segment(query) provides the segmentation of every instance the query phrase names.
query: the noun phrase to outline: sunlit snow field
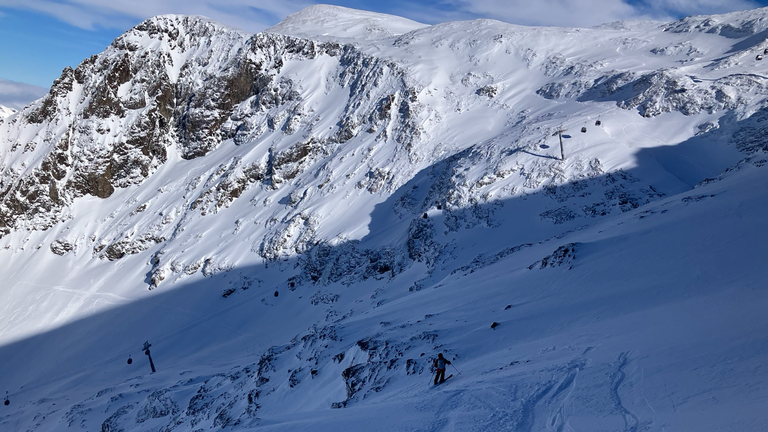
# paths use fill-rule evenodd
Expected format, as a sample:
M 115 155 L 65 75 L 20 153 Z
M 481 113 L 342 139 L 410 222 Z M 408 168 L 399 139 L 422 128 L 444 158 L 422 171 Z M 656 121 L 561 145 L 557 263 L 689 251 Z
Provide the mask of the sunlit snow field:
M 424 26 L 401 18 L 331 7 L 311 7 L 267 31 L 350 45 L 356 62 L 351 68 L 341 56 L 285 54 L 275 79 L 289 80 L 301 104 L 250 115 L 248 100 L 234 109 L 257 124 L 253 140 L 237 144 L 229 138 L 203 157 L 184 159 L 172 145 L 166 162 L 139 184 L 117 189 L 109 198 L 80 197 L 62 211 L 52 228 L 36 231 L 34 219 L 0 239 L 0 392 L 8 391 L 8 406 L 0 406 L 2 431 L 189 431 L 221 429 L 255 431 L 751 431 L 768 430 L 768 315 L 768 272 L 761 249 L 768 244 L 765 153 L 765 65 L 754 56 L 765 48 L 768 9 L 712 17 L 745 33 L 708 32 L 704 16 L 670 25 L 654 22 L 615 23 L 591 29 L 531 28 L 485 20 Z M 75 84 L 56 120 L 35 124 L 23 118 L 35 105 L 0 121 L 3 189 L 36 168 L 53 147 L 48 138 L 68 136 L 73 153 L 115 145 L 139 110 L 103 119 L 97 140 L 76 139 L 90 95 Z M 185 48 L 139 33 L 125 36 L 148 53 L 168 52 L 170 81 L 201 81 L 244 49 L 248 35 L 229 29 L 198 47 L 189 28 Z M 237 198 L 220 207 L 205 194 L 245 169 L 311 138 L 325 146 L 284 183 L 250 183 Z M 622 106 L 643 83 L 609 94 L 591 88 L 622 71 L 631 71 L 636 79 L 662 70 L 676 86 L 635 106 Z M 147 232 L 163 241 L 110 262 L 98 247 L 122 239 L 134 240 Z M 432 362 L 439 351 L 452 361 L 450 381 L 434 387 Z M 346 115 L 361 123 L 349 140 L 336 140 Z M 709 83 L 728 78 L 720 95 L 708 100 Z M 50 244 L 65 239 L 73 248 L 59 256 Z M 293 118 L 297 124 L 275 129 L 264 125 Z M 150 341 L 155 374 L 141 346 Z M 124 52 L 113 45 L 101 55 L 119 58 Z M 132 95 L 134 82 L 128 80 L 119 97 Z M 174 26 L 179 16 L 154 18 Z

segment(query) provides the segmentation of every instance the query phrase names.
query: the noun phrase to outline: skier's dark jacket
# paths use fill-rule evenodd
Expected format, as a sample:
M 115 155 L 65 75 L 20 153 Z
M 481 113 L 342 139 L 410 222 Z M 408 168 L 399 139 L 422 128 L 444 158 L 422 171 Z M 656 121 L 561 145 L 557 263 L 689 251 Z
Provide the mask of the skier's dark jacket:
M 446 366 L 446 364 L 451 364 L 450 361 L 446 360 L 445 358 L 439 357 L 435 362 L 435 366 L 437 370 L 445 370 Z

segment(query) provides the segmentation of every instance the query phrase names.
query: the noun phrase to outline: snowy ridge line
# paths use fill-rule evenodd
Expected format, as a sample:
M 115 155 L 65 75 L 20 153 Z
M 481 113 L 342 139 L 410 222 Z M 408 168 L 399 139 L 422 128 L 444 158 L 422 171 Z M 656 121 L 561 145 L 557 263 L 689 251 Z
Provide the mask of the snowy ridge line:
M 444 23 L 390 38 L 390 23 L 354 27 L 374 38 L 357 38 L 338 22 L 355 23 L 355 16 L 321 10 L 295 31 L 316 34 L 328 21 L 343 43 L 306 41 L 280 34 L 236 35 L 195 19 L 166 17 L 151 19 L 63 78 L 48 97 L 0 123 L 0 251 L 6 288 L 0 290 L 0 390 L 18 390 L 8 408 L 0 408 L 0 431 L 214 431 L 328 432 L 364 430 L 585 430 L 768 430 L 768 411 L 757 409 L 768 388 L 759 384 L 765 375 L 768 291 L 760 289 L 768 275 L 759 246 L 768 243 L 762 215 L 768 213 L 768 84 L 754 55 L 768 55 L 762 27 L 723 17 L 727 37 L 707 33 L 708 21 L 693 33 L 662 32 L 657 22 L 615 23 L 599 29 L 533 29 L 491 21 Z M 433 360 L 439 351 L 461 368 L 464 377 L 432 391 Z M 151 375 L 139 349 L 147 337 L 159 363 Z M 137 355 L 132 367 L 114 355 Z M 751 14 L 768 23 L 768 8 Z
M 9 393 L 8 397 L 21 395 L 23 393 L 38 389 L 46 386 L 108 364 L 124 358 L 131 355 L 143 352 L 143 348 L 132 350 L 97 363 L 49 380 L 31 387 L 25 388 L 13 393 Z M 256 299 L 272 290 L 271 288 L 258 293 L 251 297 L 218 312 L 172 333 L 155 340 L 152 344 L 152 346 L 165 342 L 192 329 Z

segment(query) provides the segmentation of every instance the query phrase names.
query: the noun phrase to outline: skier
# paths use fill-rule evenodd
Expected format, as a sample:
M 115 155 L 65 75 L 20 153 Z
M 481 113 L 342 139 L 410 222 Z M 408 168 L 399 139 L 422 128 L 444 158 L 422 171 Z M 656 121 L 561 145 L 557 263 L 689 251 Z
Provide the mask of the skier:
M 446 364 L 451 364 L 451 362 L 444 358 L 442 353 L 438 353 L 438 357 L 435 361 L 434 365 L 436 368 L 436 375 L 434 380 L 434 384 L 436 385 L 445 381 L 445 376 Z

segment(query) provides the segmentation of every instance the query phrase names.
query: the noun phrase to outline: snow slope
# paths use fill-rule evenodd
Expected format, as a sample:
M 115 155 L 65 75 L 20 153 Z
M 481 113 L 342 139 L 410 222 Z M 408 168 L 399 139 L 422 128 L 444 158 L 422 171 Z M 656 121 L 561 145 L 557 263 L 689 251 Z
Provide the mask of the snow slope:
M 0 388 L 9 391 L 9 405 L 0 408 L 2 430 L 432 430 L 639 430 L 757 431 L 766 429 L 766 272 L 759 250 L 766 241 L 766 86 L 757 55 L 767 48 L 761 37 L 768 10 L 686 19 L 675 23 L 619 22 L 591 29 L 531 28 L 484 20 L 423 26 L 394 17 L 317 5 L 291 17 L 265 34 L 249 36 L 197 17 L 155 17 L 120 37 L 103 53 L 64 75 L 47 96 L 0 125 L 3 236 L 0 241 L 5 288 L 0 291 Z M 440 351 L 453 361 L 454 379 L 432 388 L 432 361 Z M 150 373 L 143 342 L 149 341 L 157 373 Z
M 0 105 L 0 120 L 4 119 L 4 118 L 8 117 L 17 112 L 17 111 L 11 108 L 4 106 Z
M 323 40 L 348 40 L 353 43 L 362 41 L 389 38 L 401 35 L 428 26 L 423 24 L 397 16 L 352 9 L 339 6 L 323 5 L 314 5 L 289 16 L 277 25 L 265 30 L 266 32 L 290 35 L 305 38 Z

